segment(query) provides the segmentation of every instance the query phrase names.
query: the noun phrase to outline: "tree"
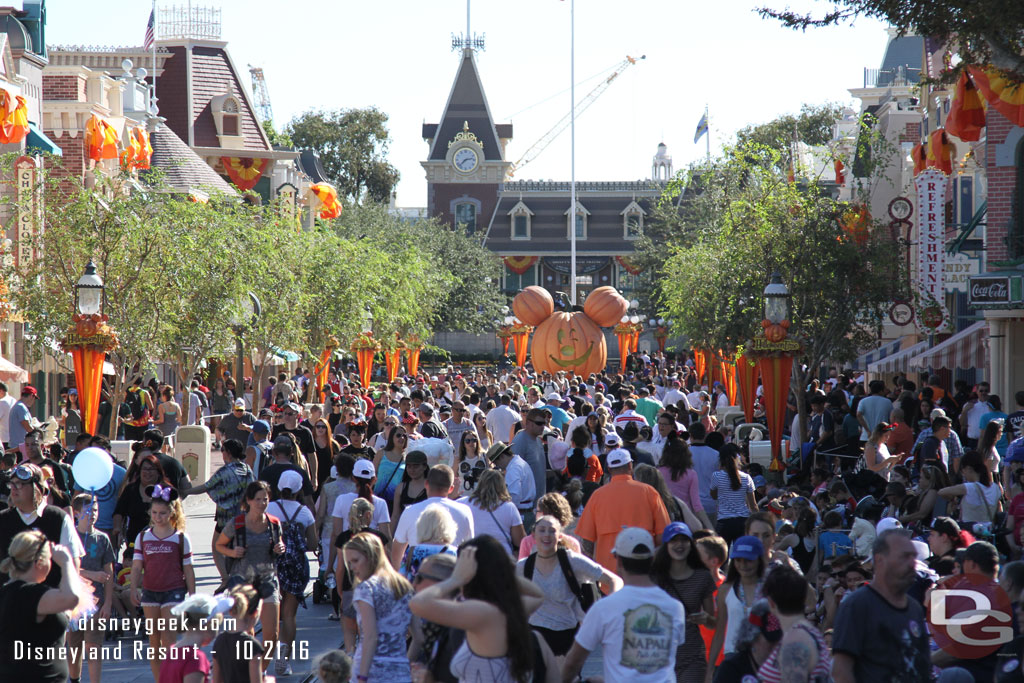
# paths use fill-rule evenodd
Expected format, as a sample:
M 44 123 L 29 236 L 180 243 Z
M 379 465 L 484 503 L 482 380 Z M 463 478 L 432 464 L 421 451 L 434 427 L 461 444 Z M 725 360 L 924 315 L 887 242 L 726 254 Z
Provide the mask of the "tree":
M 336 186 L 339 194 L 355 202 L 368 198 L 373 201 L 387 203 L 399 179 L 399 171 L 386 160 L 390 139 L 387 127 L 388 116 L 374 107 L 363 109 L 344 109 L 329 111 L 307 111 L 289 123 L 284 130 L 296 147 L 316 150 L 330 182 Z
M 851 0 L 834 0 L 832 9 L 819 16 L 801 13 L 789 9 L 779 10 L 765 6 L 758 10 L 762 16 L 778 20 L 788 27 L 802 29 L 834 25 L 864 16 L 883 20 L 896 27 L 901 36 L 911 31 L 917 34 L 955 43 L 961 59 L 960 64 L 942 74 L 941 80 L 953 83 L 963 66 L 970 64 L 991 64 L 1011 74 L 1018 81 L 1024 81 L 1024 3 L 1000 0 Z
M 288 147 L 289 148 L 295 146 L 290 137 L 285 132 L 277 132 L 271 120 L 262 120 L 261 125 L 268 139 L 272 146 Z
M 811 146 L 820 146 L 831 142 L 834 124 L 842 116 L 842 107 L 832 102 L 820 105 L 803 104 L 799 114 L 786 114 L 766 123 L 747 126 L 737 132 L 737 147 L 741 148 L 750 143 L 766 147 L 779 153 L 783 163 L 788 163 L 791 157 L 794 139 Z

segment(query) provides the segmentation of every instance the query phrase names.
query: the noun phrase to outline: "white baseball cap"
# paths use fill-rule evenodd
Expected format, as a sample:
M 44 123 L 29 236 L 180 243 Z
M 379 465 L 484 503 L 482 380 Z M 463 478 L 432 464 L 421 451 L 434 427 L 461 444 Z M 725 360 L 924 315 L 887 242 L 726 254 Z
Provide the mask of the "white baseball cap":
M 899 529 L 904 527 L 899 520 L 893 517 L 887 517 L 880 520 L 876 525 L 876 535 L 891 529 Z
M 628 450 L 621 448 L 616 448 L 608 453 L 606 461 L 609 468 L 615 468 L 624 466 L 632 462 L 632 458 L 630 453 Z
M 637 559 L 647 559 L 654 556 L 655 541 L 649 531 L 635 527 L 627 527 L 621 530 L 616 538 L 612 551 L 618 558 Z
M 244 409 L 246 407 L 245 403 L 245 399 L 239 398 L 234 401 L 234 407 L 236 408 L 240 408 Z
M 550 392 L 546 397 L 546 401 L 562 401 L 562 397 L 559 393 L 555 392 Z
M 605 438 L 605 444 L 611 446 L 616 446 L 620 444 L 620 439 L 617 434 L 613 432 L 609 432 Z
M 353 477 L 364 479 L 372 479 L 375 475 L 375 469 L 373 464 L 371 461 L 364 459 L 356 460 L 353 470 Z
M 301 490 L 303 485 L 302 477 L 300 473 L 294 470 L 286 470 L 281 475 L 278 481 L 278 490 L 288 490 L 293 492 L 297 492 Z

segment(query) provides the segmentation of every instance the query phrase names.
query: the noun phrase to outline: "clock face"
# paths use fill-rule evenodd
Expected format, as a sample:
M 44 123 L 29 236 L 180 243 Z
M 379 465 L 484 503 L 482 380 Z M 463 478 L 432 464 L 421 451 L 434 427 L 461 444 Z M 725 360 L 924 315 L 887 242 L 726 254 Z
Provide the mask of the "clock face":
M 455 169 L 463 173 L 469 173 L 478 165 L 478 157 L 476 152 L 472 148 L 466 147 L 462 147 L 455 152 L 453 158 Z

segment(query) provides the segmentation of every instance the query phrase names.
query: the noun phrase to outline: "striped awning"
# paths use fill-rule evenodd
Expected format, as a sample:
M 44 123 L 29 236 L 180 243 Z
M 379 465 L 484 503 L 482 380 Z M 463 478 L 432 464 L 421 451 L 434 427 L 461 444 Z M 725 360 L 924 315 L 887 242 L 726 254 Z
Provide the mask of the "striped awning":
M 888 356 L 881 360 L 875 362 L 868 365 L 868 371 L 877 374 L 904 372 L 908 371 L 908 361 L 917 354 L 925 351 L 928 347 L 928 341 L 922 341 Z
M 852 365 L 852 369 L 857 370 L 866 370 L 869 364 L 876 362 L 893 354 L 898 352 L 902 344 L 902 338 L 891 342 L 887 342 L 878 348 L 862 355 L 856 359 Z
M 932 348 L 920 353 L 908 362 L 909 367 L 915 369 L 967 369 L 972 368 L 983 369 L 987 367 L 989 327 L 986 321 L 979 321 L 959 332 Z

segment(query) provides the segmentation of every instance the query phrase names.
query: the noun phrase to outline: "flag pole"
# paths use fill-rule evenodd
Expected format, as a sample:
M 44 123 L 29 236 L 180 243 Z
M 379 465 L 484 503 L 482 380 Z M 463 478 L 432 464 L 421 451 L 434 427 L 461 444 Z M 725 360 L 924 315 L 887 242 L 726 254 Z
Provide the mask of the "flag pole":
M 571 131 L 570 135 L 571 147 L 570 218 L 570 275 L 571 281 L 570 288 L 570 302 L 574 307 L 577 303 L 576 252 L 576 191 L 575 168 L 575 78 L 574 73 L 575 69 L 574 60 L 574 0 L 570 0 L 570 65 Z
M 710 123 L 708 106 L 706 103 L 705 112 L 705 120 L 707 129 L 705 134 L 706 140 L 706 149 L 707 161 L 710 165 Z
M 157 29 L 157 18 L 156 11 L 157 7 L 156 0 L 153 0 L 152 4 L 153 26 L 153 41 L 151 51 L 152 49 L 152 98 L 151 103 L 156 101 L 156 82 L 157 78 L 156 65 L 156 51 Z

